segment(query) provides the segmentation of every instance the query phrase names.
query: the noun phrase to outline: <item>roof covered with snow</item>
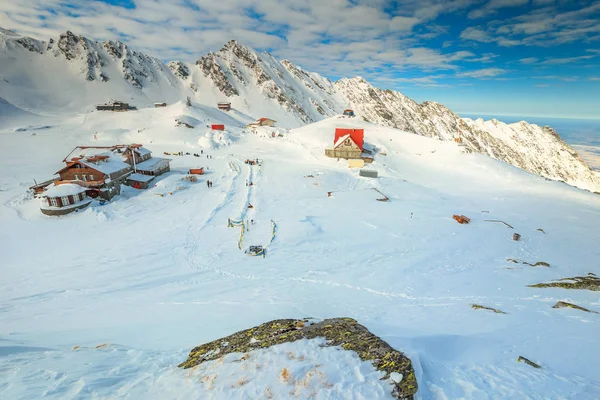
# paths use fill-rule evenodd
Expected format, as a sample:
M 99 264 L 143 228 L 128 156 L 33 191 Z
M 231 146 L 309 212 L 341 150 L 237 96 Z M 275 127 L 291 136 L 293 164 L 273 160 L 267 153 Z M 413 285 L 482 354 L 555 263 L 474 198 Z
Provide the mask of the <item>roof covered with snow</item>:
M 155 171 L 160 168 L 170 163 L 171 159 L 170 159 L 154 157 L 146 161 L 140 163 L 136 165 L 136 169 L 138 170 L 147 171 Z
M 130 175 L 129 175 L 127 179 L 132 181 L 143 182 L 149 182 L 155 178 L 155 176 L 142 174 L 138 173 L 134 173 Z
M 131 169 L 131 166 L 116 157 L 109 157 L 107 159 L 95 162 L 90 162 L 85 159 L 79 160 L 79 163 L 88 167 L 96 170 L 107 175 L 110 175 L 117 172 L 129 169 Z M 111 155 L 110 153 L 107 155 Z
M 48 186 L 42 196 L 45 197 L 60 197 L 64 196 L 75 195 L 86 191 L 86 189 L 80 185 L 69 183 L 64 183 L 66 184 L 52 185 Z
M 144 147 L 139 147 L 134 150 L 141 156 L 147 155 L 152 153 L 151 151 Z

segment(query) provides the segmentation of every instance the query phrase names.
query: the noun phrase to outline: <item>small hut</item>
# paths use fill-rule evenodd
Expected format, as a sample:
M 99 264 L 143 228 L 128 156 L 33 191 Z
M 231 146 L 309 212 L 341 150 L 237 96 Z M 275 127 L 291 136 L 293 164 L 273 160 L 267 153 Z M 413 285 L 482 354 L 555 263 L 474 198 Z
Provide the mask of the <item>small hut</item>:
M 378 171 L 376 170 L 371 170 L 361 169 L 359 172 L 359 176 L 363 177 L 372 178 L 377 178 L 378 176 Z
M 223 124 L 212 124 L 211 127 L 212 130 L 218 130 L 223 131 L 225 128 Z
M 100 111 L 127 111 L 135 109 L 136 108 L 132 107 L 127 103 L 119 101 L 113 101 L 108 103 L 96 106 L 96 109 Z
M 136 189 L 147 189 L 151 181 L 155 179 L 155 175 L 148 175 L 136 172 L 132 174 L 127 177 L 127 184 L 132 187 Z
M 344 116 L 353 117 L 355 116 L 354 111 L 351 109 L 348 109 L 344 110 L 343 114 Z
M 166 101 L 161 103 L 154 103 L 155 108 L 159 108 L 166 107 L 167 105 Z
M 223 111 L 230 111 L 231 107 L 231 103 L 227 102 L 218 102 L 217 104 L 217 108 Z

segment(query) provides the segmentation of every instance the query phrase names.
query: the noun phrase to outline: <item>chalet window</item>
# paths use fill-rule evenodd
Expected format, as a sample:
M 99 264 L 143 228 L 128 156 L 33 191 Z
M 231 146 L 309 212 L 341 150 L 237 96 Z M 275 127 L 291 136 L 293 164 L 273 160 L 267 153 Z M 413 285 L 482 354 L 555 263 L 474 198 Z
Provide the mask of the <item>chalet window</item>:
M 56 199 L 57 198 L 49 198 L 51 206 L 56 207 L 58 207 L 58 203 Z
M 92 180 L 93 182 L 94 178 L 93 175 L 89 175 L 90 180 Z
M 83 174 L 82 176 L 83 180 L 83 181 L 87 181 L 86 177 L 87 176 Z
M 79 200 L 80 202 L 79 194 L 75 194 L 74 196 L 73 194 L 74 203 L 78 202 Z
M 74 178 L 75 180 L 79 180 L 79 176 L 76 174 L 75 173 Z
M 70 203 L 68 196 L 63 196 L 62 198 L 61 196 L 61 201 L 63 206 L 69 205 Z

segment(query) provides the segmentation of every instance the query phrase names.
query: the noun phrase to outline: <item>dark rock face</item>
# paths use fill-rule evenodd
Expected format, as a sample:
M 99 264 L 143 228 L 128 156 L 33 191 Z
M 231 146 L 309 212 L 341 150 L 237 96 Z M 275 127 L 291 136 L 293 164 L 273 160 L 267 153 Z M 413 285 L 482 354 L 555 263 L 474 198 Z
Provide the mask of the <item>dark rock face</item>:
M 325 338 L 328 346 L 339 346 L 346 350 L 355 351 L 363 361 L 370 361 L 376 369 L 386 373 L 384 379 L 389 379 L 392 373 L 401 374 L 402 378 L 399 382 L 390 381 L 393 386 L 392 394 L 396 399 L 409 400 L 413 399 L 418 387 L 411 361 L 402 353 L 394 349 L 354 320 L 350 318 L 335 318 L 312 324 L 307 320 L 284 319 L 271 321 L 197 347 L 191 351 L 186 361 L 178 366 L 184 368 L 191 368 L 204 362 L 214 360 L 230 353 L 243 353 L 288 342 L 294 342 L 301 339 Z
M 228 80 L 221 66 L 215 61 L 215 55 L 212 53 L 199 59 L 196 64 L 201 70 L 205 76 L 211 79 L 219 90 L 228 97 L 238 96 L 239 92 L 234 88 Z
M 22 38 L 17 39 L 14 41 L 20 44 L 20 45 L 29 51 L 34 52 L 41 54 L 43 53 L 43 52 L 38 43 L 38 42 L 26 37 L 22 37 Z
M 168 62 L 168 66 L 171 71 L 172 71 L 174 75 L 181 79 L 185 79 L 190 75 L 190 71 L 188 67 L 180 61 L 173 61 L 169 63 Z

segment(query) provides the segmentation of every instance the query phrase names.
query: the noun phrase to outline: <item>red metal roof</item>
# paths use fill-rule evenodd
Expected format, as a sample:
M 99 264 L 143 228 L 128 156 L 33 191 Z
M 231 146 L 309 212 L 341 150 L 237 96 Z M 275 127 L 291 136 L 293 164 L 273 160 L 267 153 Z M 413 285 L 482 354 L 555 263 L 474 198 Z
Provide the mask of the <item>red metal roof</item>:
M 224 130 L 224 125 L 222 124 L 212 124 L 211 127 L 212 130 Z
M 346 135 L 350 135 L 351 139 L 356 143 L 361 150 L 363 149 L 364 139 L 364 129 L 340 128 L 336 128 L 334 142 L 335 144 L 338 140 L 338 139 Z

